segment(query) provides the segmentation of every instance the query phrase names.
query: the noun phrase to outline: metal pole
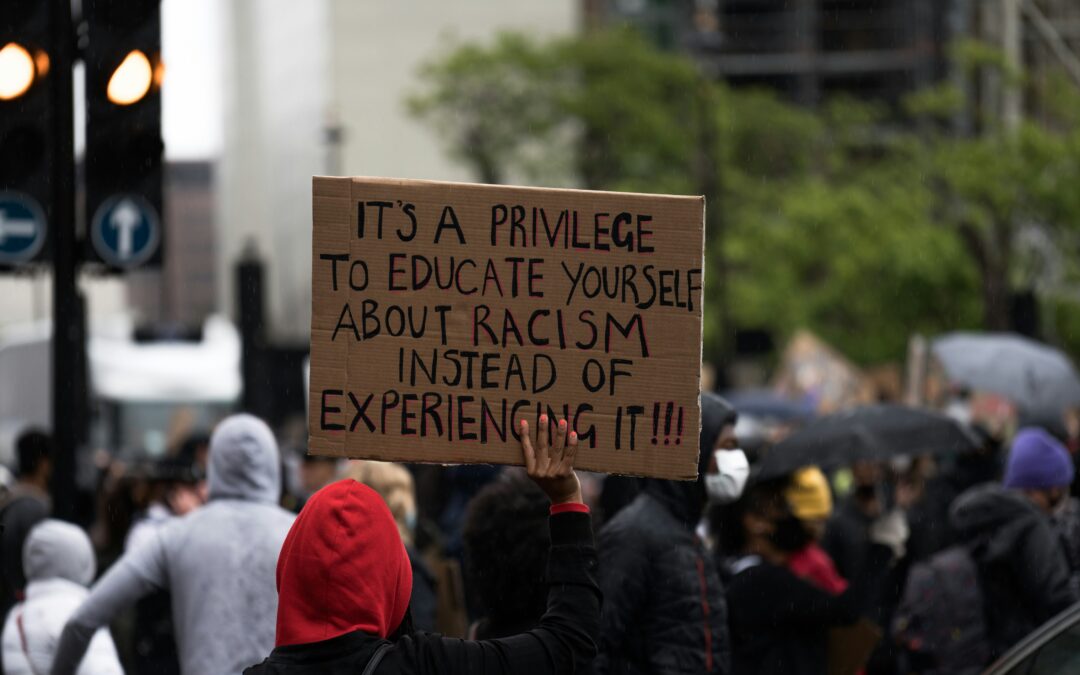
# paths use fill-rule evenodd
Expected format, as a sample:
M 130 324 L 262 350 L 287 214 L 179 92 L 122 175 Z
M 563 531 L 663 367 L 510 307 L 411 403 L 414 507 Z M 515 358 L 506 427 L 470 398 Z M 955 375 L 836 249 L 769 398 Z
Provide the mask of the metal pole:
M 86 416 L 84 351 L 85 347 L 83 307 L 77 289 L 77 261 L 74 202 L 73 82 L 74 38 L 70 0 L 46 0 L 52 2 L 52 71 L 49 76 L 52 103 L 55 107 L 51 133 L 57 148 L 52 168 L 53 209 L 49 219 L 53 232 L 53 299 L 52 382 L 52 421 L 56 444 L 52 488 L 55 517 L 73 521 L 75 515 L 75 486 L 76 452 L 81 443 Z
M 1007 74 L 1002 89 L 1002 118 L 1005 129 L 1014 133 L 1021 124 L 1023 102 L 1021 84 L 1014 79 L 1022 70 L 1022 30 L 1020 12 L 1020 0 L 1002 0 L 1002 24 L 1001 35 L 1003 51 L 1007 65 L 1012 72 Z

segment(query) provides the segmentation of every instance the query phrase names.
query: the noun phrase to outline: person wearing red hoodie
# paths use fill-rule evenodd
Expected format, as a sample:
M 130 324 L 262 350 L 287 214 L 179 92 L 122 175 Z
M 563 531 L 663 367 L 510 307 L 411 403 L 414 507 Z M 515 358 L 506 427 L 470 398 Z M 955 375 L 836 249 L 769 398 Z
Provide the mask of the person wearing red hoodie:
M 551 542 L 547 571 L 548 609 L 534 629 L 503 639 L 472 641 L 413 631 L 408 608 L 412 582 L 410 563 L 396 525 L 384 501 L 371 489 L 349 478 L 332 484 L 313 495 L 297 518 L 282 547 L 277 570 L 278 601 L 276 647 L 266 660 L 245 670 L 245 675 L 305 675 L 309 673 L 365 675 L 459 675 L 474 674 L 553 675 L 583 671 L 595 656 L 602 597 L 596 580 L 597 562 L 588 507 L 583 504 L 580 483 L 572 468 L 579 438 L 560 420 L 551 441 L 547 416 L 540 417 L 534 447 L 526 421 L 521 422 L 522 452 L 528 474 L 552 501 L 549 523 Z

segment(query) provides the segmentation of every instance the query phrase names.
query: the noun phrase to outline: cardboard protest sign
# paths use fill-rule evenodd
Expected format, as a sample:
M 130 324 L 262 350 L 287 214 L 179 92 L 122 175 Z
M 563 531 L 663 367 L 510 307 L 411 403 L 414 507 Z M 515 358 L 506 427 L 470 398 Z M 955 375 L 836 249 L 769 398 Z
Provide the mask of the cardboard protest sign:
M 579 434 L 578 469 L 688 480 L 696 476 L 698 455 L 704 198 L 362 178 L 314 178 L 313 182 L 313 231 L 309 451 L 315 454 L 412 462 L 521 464 L 518 426 L 524 417 L 534 429 L 539 412 L 554 420 L 566 417 Z

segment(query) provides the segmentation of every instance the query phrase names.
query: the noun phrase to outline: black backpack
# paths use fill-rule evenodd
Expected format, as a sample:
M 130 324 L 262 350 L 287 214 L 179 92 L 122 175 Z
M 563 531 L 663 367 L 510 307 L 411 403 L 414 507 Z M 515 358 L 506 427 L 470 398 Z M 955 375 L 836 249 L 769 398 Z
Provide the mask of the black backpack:
M 893 637 L 921 667 L 923 675 L 980 673 L 991 658 L 984 599 L 980 586 L 978 568 L 968 549 L 958 545 L 944 550 L 926 561 L 915 564 L 910 572 L 902 599 L 894 618 Z

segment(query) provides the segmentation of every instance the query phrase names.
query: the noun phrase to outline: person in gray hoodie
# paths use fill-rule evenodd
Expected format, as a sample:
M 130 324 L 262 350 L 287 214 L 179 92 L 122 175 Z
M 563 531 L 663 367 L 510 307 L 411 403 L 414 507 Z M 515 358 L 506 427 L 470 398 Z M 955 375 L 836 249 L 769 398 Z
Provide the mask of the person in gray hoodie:
M 15 605 L 7 616 L 2 635 L 2 647 L 5 675 L 37 675 L 48 672 L 53 662 L 56 644 L 66 622 L 86 598 L 96 570 L 93 547 L 85 532 L 75 525 L 47 518 L 31 530 L 23 548 L 23 570 L 27 583 L 25 600 Z M 90 642 L 88 651 L 78 668 L 79 675 L 122 675 L 123 671 L 113 642 L 107 630 L 97 630 Z
M 164 526 L 133 550 L 127 552 L 92 589 L 88 598 L 67 623 L 60 640 L 51 674 L 70 675 L 75 671 L 96 629 L 109 624 L 119 611 L 156 589 L 170 589 L 182 672 L 186 675 L 227 675 L 241 672 L 246 666 L 262 659 L 274 647 L 277 600 L 275 572 L 279 552 L 294 516 L 278 506 L 281 480 L 279 454 L 275 439 L 266 424 L 251 415 L 231 415 L 218 426 L 211 437 L 208 477 L 208 504 Z

